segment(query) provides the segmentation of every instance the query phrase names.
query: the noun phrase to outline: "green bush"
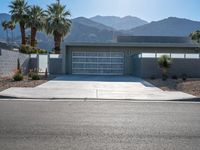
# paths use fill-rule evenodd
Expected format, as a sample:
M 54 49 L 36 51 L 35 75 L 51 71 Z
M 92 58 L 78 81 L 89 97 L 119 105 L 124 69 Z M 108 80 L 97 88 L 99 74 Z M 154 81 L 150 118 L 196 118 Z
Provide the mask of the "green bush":
M 165 81 L 168 79 L 168 75 L 164 74 L 162 76 L 162 80 Z
M 155 80 L 156 79 L 154 75 L 153 74 L 150 78 L 151 80 Z
M 45 50 L 37 48 L 32 47 L 28 45 L 21 45 L 20 50 L 21 53 L 30 54 L 38 54 L 36 53 L 41 54 L 46 54 L 47 52 L 47 50 Z
M 178 78 L 175 74 L 174 76 L 173 74 L 172 79 L 177 80 Z
M 13 78 L 14 81 L 22 81 L 23 79 L 23 77 L 22 72 L 21 74 L 18 70 L 14 75 Z
M 32 78 L 33 72 L 32 70 L 29 70 L 28 77 L 31 78 Z
M 167 80 L 168 76 L 167 73 L 168 75 L 168 70 L 170 67 L 172 63 L 172 59 L 167 55 L 163 55 L 158 59 L 158 63 L 162 71 L 162 78 L 164 81 Z
M 181 76 L 183 81 L 186 81 L 187 79 L 187 75 L 186 74 L 182 74 L 182 76 Z
M 31 77 L 33 81 L 34 80 L 40 80 L 40 76 L 36 73 L 33 73 Z

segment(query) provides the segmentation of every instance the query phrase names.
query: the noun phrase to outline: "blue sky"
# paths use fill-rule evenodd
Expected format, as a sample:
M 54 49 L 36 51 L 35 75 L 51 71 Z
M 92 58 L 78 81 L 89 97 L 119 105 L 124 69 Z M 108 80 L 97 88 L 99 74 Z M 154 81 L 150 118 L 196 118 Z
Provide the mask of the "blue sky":
M 118 16 L 122 17 L 127 15 L 136 16 L 148 21 L 154 21 L 169 17 L 171 16 L 192 19 L 190 20 L 195 20 L 200 21 L 200 14 L 199 12 L 200 0 L 60 0 L 63 4 L 67 5 L 67 8 L 71 11 L 72 15 L 72 18 L 79 17 L 79 16 L 90 17 L 97 15 L 111 15 Z M 46 8 L 46 5 L 56 1 L 57 0 L 28 0 L 29 4 L 35 4 L 39 5 L 44 8 Z M 4 12 L 5 13 L 9 12 L 9 8 L 8 7 L 10 0 L 0 0 L 1 4 L 0 11 L 0 13 Z

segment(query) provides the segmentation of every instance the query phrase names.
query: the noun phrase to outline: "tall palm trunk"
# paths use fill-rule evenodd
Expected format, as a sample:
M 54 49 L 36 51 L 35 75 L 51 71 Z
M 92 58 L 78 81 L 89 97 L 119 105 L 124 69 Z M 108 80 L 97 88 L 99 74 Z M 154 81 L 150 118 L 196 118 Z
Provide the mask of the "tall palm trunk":
M 62 36 L 60 33 L 56 32 L 55 31 L 54 37 L 55 51 L 56 54 L 60 54 L 60 47 Z
M 14 36 L 13 29 L 11 30 L 12 38 L 12 43 L 14 43 Z
M 36 39 L 35 41 L 37 30 L 35 27 L 32 27 L 31 30 L 31 40 L 30 45 L 33 47 L 35 47 L 35 43 Z
M 9 42 L 9 40 L 8 29 L 6 29 L 6 40 L 8 44 Z
M 22 45 L 26 45 L 26 37 L 25 28 L 25 24 L 22 22 L 20 22 L 20 26 L 21 36 L 21 43 Z

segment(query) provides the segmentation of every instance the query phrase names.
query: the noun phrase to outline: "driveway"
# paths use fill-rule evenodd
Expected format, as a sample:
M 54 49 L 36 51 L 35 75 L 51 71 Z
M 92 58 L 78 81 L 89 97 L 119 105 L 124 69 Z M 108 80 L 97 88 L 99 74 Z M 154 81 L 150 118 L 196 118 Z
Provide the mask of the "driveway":
M 160 89 L 155 87 L 149 83 L 139 78 L 134 77 L 130 76 L 90 76 L 70 75 L 66 75 L 58 77 L 53 80 L 39 86 L 35 88 L 11 88 L 0 93 L 0 95 L 16 97 L 25 98 L 64 98 L 62 99 L 68 98 L 101 99 L 128 99 L 151 100 L 168 100 L 181 99 L 194 98 L 194 96 L 185 93 L 179 92 L 171 92 L 163 91 Z
M 156 88 L 151 84 L 139 78 L 134 77 L 130 76 L 87 76 L 73 75 L 69 75 L 67 76 L 61 76 L 53 80 L 39 86 L 37 87 L 41 88 L 45 88 L 52 89 L 56 88 L 67 89 L 71 88 L 74 89 L 96 90 L 100 90 L 117 91 L 135 91 L 147 89 L 155 89 L 161 91 L 157 88 Z

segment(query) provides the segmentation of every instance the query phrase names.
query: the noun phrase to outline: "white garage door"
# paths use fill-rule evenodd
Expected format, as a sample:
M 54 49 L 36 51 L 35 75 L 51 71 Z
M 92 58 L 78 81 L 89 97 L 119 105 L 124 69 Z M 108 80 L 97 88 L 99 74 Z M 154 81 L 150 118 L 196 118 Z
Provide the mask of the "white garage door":
M 76 51 L 72 52 L 72 74 L 77 74 L 96 75 L 123 75 L 124 73 L 124 53 L 122 52 L 81 52 Z

